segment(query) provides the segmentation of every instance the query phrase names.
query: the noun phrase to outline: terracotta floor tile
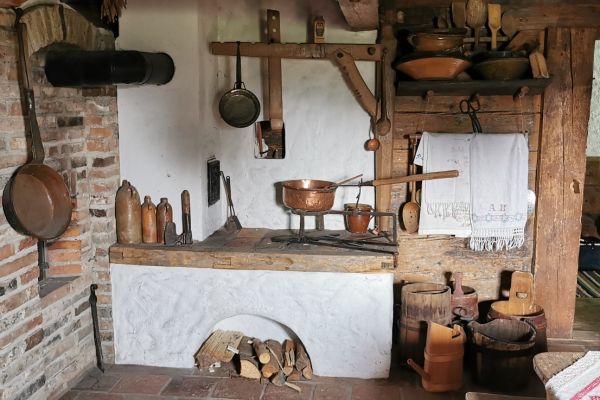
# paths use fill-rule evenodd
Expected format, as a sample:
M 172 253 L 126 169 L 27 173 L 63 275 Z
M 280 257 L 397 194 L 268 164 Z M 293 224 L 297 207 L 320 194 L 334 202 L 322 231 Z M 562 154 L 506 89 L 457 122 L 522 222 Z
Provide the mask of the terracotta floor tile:
M 143 375 L 124 375 L 120 382 L 112 389 L 112 392 L 121 393 L 150 394 L 159 394 L 161 391 L 171 379 L 170 376 L 145 374 Z
M 346 400 L 350 399 L 351 389 L 351 385 L 341 383 L 343 384 L 319 384 L 315 387 L 313 397 L 314 400 Z
M 174 377 L 164 389 L 161 393 L 161 395 L 172 396 L 197 397 L 205 397 L 209 395 L 211 390 L 216 382 L 216 379 L 205 378 L 201 377 Z
M 352 387 L 352 400 L 398 400 L 402 399 L 401 387 L 397 385 L 366 382 L 365 383 L 354 385 Z M 420 399 L 420 397 L 405 398 L 405 400 Z
M 62 400 L 74 400 L 75 398 L 79 393 L 80 392 L 71 391 L 66 393 L 59 399 Z
M 241 378 L 233 378 L 229 379 L 225 378 L 226 379 L 219 379 L 212 394 L 212 397 L 230 399 L 236 399 L 259 400 L 265 385 L 261 385 L 258 381 Z
M 121 379 L 119 376 L 115 375 L 104 374 L 100 373 L 101 374 L 90 374 L 83 378 L 73 389 L 76 390 L 86 390 L 102 392 L 107 392 L 111 390 L 117 383 Z
M 301 383 L 293 383 L 302 388 L 302 392 L 299 393 L 292 389 L 286 386 L 278 387 L 274 385 L 268 384 L 264 394 L 261 400 L 307 400 L 311 399 L 313 388 L 314 390 L 314 385 L 307 384 Z
M 81 392 L 76 398 L 76 400 L 125 400 L 126 398 L 121 395 L 117 394 L 110 393 L 90 392 Z

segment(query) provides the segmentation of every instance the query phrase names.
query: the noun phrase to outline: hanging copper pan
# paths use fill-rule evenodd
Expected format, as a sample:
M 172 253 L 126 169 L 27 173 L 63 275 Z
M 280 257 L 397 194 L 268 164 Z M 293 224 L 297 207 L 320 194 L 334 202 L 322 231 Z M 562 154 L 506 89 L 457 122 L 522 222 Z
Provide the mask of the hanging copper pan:
M 72 207 L 69 190 L 61 176 L 51 168 L 43 164 L 44 158 L 44 151 L 36 118 L 33 91 L 30 84 L 31 72 L 26 44 L 26 26 L 20 22 L 16 24 L 20 49 L 20 63 L 22 67 L 22 80 L 25 97 L 24 101 L 27 115 L 25 123 L 31 134 L 31 160 L 16 170 L 4 189 L 2 203 L 7 220 L 14 229 L 23 234 L 45 240 L 56 238 L 64 232 L 70 223 Z

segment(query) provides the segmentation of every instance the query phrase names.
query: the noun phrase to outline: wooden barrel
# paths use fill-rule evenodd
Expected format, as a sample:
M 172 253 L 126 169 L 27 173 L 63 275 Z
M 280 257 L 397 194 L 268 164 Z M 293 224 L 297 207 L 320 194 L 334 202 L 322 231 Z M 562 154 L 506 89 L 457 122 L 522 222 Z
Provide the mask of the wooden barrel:
M 445 285 L 430 283 L 415 283 L 406 285 L 402 288 L 401 295 L 401 308 L 399 338 L 401 359 L 403 363 L 410 358 L 420 365 L 424 365 L 424 352 L 426 341 L 427 329 L 427 325 L 429 321 L 442 325 L 449 325 L 452 321 L 450 288 Z
M 467 328 L 469 335 L 469 344 L 472 355 L 471 367 L 475 377 L 478 382 L 492 389 L 506 391 L 510 391 L 519 389 L 526 385 L 533 374 L 533 360 L 536 333 L 534 328 L 526 322 L 509 319 L 497 319 L 485 324 L 480 324 L 474 321 L 468 324 Z
M 509 301 L 495 301 L 491 306 L 487 316 L 489 321 L 496 319 L 510 319 L 526 321 L 533 325 L 536 331 L 536 342 L 534 350 L 536 354 L 547 351 L 547 336 L 546 332 L 547 328 L 547 323 L 544 311 L 542 307 L 534 304 L 524 313 L 509 313 Z

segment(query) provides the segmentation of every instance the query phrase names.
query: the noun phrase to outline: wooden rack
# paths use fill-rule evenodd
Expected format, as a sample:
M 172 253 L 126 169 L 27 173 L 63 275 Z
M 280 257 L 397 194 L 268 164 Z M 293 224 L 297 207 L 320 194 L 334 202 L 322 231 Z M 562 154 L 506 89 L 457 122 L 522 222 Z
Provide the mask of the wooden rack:
M 552 78 L 541 78 L 537 79 L 526 79 L 503 81 L 477 80 L 465 81 L 457 81 L 453 80 L 445 81 L 398 81 L 396 88 L 396 96 L 420 96 L 435 95 L 458 96 L 472 96 L 476 94 L 483 95 L 508 95 L 515 96 L 524 94 L 531 95 L 535 95 L 542 94 L 548 85 L 552 82 Z

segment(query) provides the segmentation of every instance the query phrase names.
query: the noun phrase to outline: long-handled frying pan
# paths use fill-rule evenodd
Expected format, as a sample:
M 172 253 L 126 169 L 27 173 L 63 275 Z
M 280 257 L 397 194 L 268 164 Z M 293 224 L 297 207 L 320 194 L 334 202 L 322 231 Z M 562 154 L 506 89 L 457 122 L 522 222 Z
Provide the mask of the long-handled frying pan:
M 26 127 L 31 135 L 31 160 L 17 169 L 4 189 L 2 203 L 7 220 L 14 229 L 23 234 L 45 240 L 56 238 L 64 232 L 70 223 L 72 207 L 69 190 L 61 176 L 51 168 L 43 164 L 45 156 L 35 112 L 34 96 L 30 80 L 32 76 L 27 47 L 26 25 L 17 21 L 17 30 L 19 45 L 21 71 L 26 117 Z
M 257 119 L 260 113 L 260 104 L 257 97 L 251 91 L 246 89 L 245 85 L 241 78 L 241 69 L 240 42 L 237 42 L 236 65 L 236 81 L 233 88 L 223 95 L 219 103 L 219 111 L 222 118 L 228 125 L 238 128 L 242 128 L 252 125 Z

